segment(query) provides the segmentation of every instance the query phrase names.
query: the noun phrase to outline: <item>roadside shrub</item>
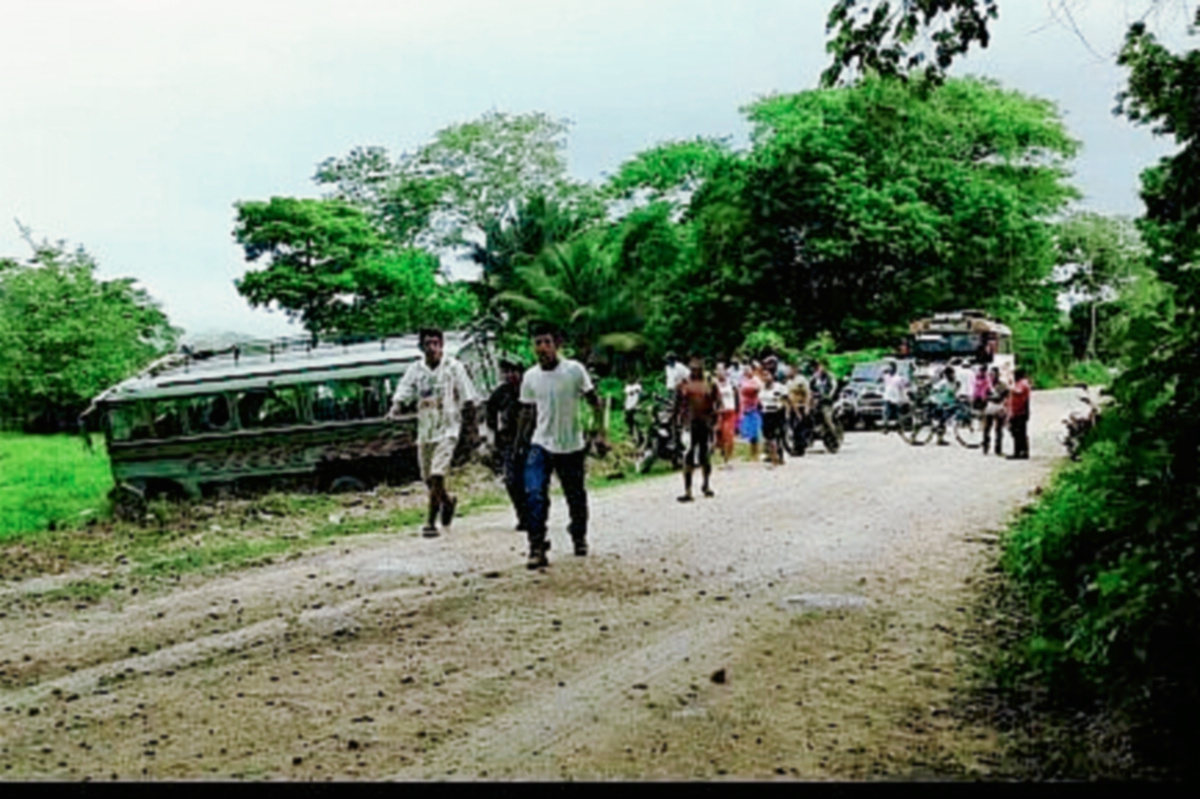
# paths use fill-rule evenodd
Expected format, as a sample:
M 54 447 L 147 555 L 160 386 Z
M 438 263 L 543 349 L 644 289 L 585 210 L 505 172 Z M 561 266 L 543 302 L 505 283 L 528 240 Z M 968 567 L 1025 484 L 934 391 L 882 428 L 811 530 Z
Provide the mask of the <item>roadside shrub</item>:
M 1068 380 L 1072 383 L 1085 383 L 1089 386 L 1096 387 L 1105 387 L 1111 385 L 1113 378 L 1113 374 L 1106 365 L 1099 361 L 1086 360 L 1073 363 L 1068 372 Z

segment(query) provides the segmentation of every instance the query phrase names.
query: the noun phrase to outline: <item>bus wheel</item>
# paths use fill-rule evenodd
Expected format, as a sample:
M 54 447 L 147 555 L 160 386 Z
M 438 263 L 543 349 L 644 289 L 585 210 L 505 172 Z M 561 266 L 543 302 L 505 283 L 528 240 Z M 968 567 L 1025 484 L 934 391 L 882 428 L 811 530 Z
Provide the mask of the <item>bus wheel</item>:
M 123 521 L 139 521 L 143 519 L 147 510 L 145 492 L 141 487 L 128 483 L 121 483 L 113 489 L 110 495 L 113 505 L 113 513 L 116 518 Z
M 329 488 L 329 493 L 351 493 L 364 492 L 368 490 L 368 486 L 360 479 L 349 475 L 343 475 L 333 480 Z

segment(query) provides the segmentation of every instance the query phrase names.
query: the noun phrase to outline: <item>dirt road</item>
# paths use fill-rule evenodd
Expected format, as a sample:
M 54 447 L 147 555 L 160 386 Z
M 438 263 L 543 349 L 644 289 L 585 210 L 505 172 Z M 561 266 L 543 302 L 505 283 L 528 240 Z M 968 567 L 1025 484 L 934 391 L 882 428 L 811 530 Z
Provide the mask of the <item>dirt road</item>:
M 66 612 L 21 601 L 20 588 L 8 590 L 0 623 L 0 779 L 380 779 L 833 778 L 987 774 L 999 746 L 995 731 L 955 716 L 953 698 L 967 681 L 968 612 L 975 586 L 995 557 L 994 534 L 1045 478 L 1062 451 L 1054 437 L 1075 391 L 1034 394 L 1032 461 L 1008 461 L 957 446 L 912 448 L 893 436 L 851 432 L 837 456 L 817 450 L 780 468 L 742 462 L 714 474 L 715 498 L 680 505 L 677 475 L 592 493 L 591 555 L 571 556 L 562 499 L 552 506 L 550 568 L 538 573 L 524 569 L 525 545 L 506 509 L 460 518 L 446 537 L 427 541 L 410 529 L 363 537 L 276 564 L 217 578 L 183 580 L 174 590 L 117 598 Z

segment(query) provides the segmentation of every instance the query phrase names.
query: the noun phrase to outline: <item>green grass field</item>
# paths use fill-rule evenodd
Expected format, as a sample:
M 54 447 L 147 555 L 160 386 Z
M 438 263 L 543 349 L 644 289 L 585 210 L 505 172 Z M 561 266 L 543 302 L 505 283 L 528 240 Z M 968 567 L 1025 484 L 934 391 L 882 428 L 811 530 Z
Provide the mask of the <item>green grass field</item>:
M 15 433 L 0 433 L 0 543 L 31 532 L 47 529 L 52 522 L 56 527 L 75 527 L 93 517 L 105 518 L 110 512 L 107 496 L 114 483 L 102 436 L 94 437 L 94 452 L 88 453 L 80 436 L 68 435 L 38 436 Z

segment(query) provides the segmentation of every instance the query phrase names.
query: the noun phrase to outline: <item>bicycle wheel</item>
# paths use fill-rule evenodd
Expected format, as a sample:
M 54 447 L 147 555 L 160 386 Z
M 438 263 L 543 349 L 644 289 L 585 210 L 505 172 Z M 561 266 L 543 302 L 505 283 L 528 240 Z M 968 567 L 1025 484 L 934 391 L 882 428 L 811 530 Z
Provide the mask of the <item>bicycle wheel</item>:
M 935 432 L 936 422 L 925 408 L 914 412 L 911 430 L 908 439 L 909 443 L 915 446 L 923 446 L 931 440 Z
M 977 449 L 982 445 L 984 428 L 983 420 L 981 416 L 966 408 L 961 408 L 955 415 L 953 420 L 955 439 L 963 446 L 970 449 Z

